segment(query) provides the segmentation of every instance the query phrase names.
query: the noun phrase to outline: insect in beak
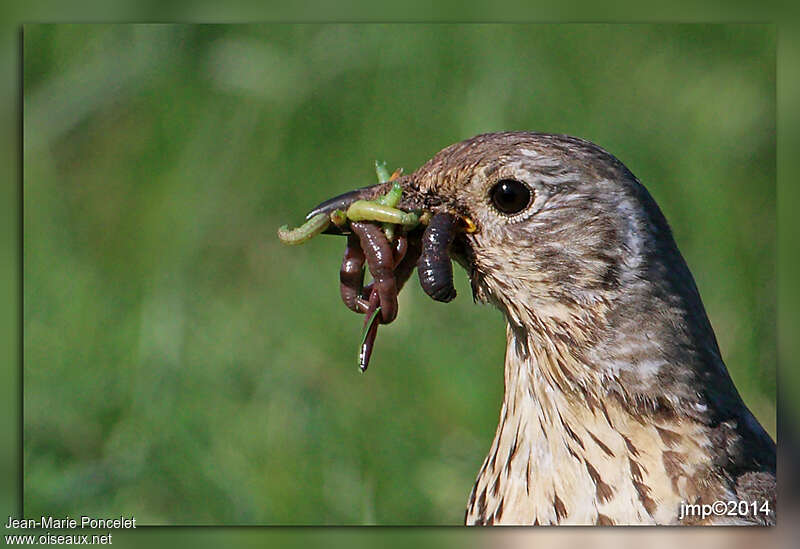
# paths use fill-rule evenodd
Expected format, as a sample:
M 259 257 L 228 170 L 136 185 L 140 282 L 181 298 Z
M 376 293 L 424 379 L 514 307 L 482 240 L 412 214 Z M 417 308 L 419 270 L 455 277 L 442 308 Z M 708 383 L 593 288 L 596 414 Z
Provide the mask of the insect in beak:
M 416 267 L 422 288 L 434 300 L 448 302 L 455 297 L 450 249 L 457 232 L 475 232 L 476 225 L 467 217 L 446 211 L 428 211 L 415 200 L 410 177 L 401 177 L 400 169 L 390 175 L 381 164 L 376 164 L 379 184 L 353 190 L 324 201 L 309 212 L 303 225 L 291 230 L 284 226 L 279 229 L 278 236 L 285 244 L 301 244 L 319 234 L 347 235 L 347 242 L 340 272 L 340 291 L 342 299 L 348 308 L 365 316 L 359 359 L 360 370 L 366 371 L 379 324 L 388 324 L 396 318 L 398 293 Z M 365 264 L 373 279 L 372 283 L 364 285 Z
M 386 192 L 389 188 L 384 184 L 380 184 L 360 188 L 346 192 L 332 198 L 326 200 L 315 207 L 306 216 L 306 220 L 310 220 L 316 216 L 323 214 L 328 216 L 337 211 L 346 212 L 351 204 L 359 200 L 370 200 L 376 196 Z M 323 234 L 346 234 L 340 230 L 346 223 L 333 223 L 333 227 L 329 227 L 323 231 Z

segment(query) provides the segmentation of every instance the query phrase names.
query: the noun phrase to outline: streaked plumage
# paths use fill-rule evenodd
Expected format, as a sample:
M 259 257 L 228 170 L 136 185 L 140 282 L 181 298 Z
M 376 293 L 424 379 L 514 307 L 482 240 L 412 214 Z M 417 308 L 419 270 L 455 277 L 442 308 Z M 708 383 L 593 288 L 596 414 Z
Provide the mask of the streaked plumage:
M 507 352 L 505 362 L 505 394 L 496 436 L 468 500 L 467 524 L 677 524 L 680 503 L 712 503 L 717 500 L 766 501 L 775 510 L 775 445 L 741 400 L 729 376 L 691 274 L 677 248 L 666 220 L 645 188 L 616 158 L 589 142 L 572 137 L 520 132 L 481 135 L 446 148 L 404 181 L 406 206 L 454 212 L 473 220 L 479 231 L 458 237 L 452 253 L 469 272 L 475 299 L 496 305 L 507 318 Z M 532 205 L 516 216 L 502 216 L 486 197 L 492 185 L 504 178 L 521 181 L 535 192 Z M 773 523 L 775 513 L 753 517 L 713 516 L 702 521 L 689 518 L 682 523 Z

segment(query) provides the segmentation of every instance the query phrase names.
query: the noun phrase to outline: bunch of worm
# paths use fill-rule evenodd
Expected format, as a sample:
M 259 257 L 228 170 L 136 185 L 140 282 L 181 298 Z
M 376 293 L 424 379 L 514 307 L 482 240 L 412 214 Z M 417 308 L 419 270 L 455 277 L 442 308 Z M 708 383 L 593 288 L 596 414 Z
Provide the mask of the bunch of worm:
M 432 298 L 446 303 L 456 296 L 449 250 L 457 230 L 462 226 L 460 218 L 450 213 L 419 211 L 407 212 L 396 208 L 404 190 L 395 180 L 402 174 L 400 169 L 389 175 L 384 163 L 375 162 L 379 182 L 395 182 L 387 193 L 373 200 L 357 200 L 349 204 L 346 210 L 339 209 L 314 215 L 303 225 L 292 230 L 283 225 L 277 233 L 283 243 L 293 245 L 304 243 L 334 225 L 338 234 L 346 235 L 347 240 L 340 272 L 340 291 L 343 302 L 352 311 L 365 315 L 358 360 L 360 369 L 363 373 L 368 367 L 379 324 L 390 324 L 398 315 L 398 294 L 416 266 L 422 288 Z M 364 286 L 365 264 L 372 278 L 372 282 Z

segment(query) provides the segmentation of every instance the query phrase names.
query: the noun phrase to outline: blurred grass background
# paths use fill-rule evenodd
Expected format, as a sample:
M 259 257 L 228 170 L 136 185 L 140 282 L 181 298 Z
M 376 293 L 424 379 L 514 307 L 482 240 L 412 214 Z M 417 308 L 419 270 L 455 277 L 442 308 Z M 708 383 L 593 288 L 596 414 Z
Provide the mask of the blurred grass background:
M 334 194 L 372 182 L 375 157 L 411 171 L 444 146 L 478 133 L 513 128 L 574 134 L 594 141 L 618 156 L 646 185 L 664 210 L 697 281 L 729 369 L 747 404 L 775 435 L 775 31 L 768 25 L 30 25 L 24 26 L 24 507 L 26 516 L 126 513 L 150 524 L 458 524 L 475 475 L 494 434 L 502 394 L 503 322 L 496 310 L 472 305 L 465 274 L 456 274 L 460 298 L 447 306 L 432 302 L 412 283 L 401 295 L 400 318 L 380 334 L 369 373 L 357 375 L 355 359 L 361 321 L 338 301 L 337 274 L 343 242 L 323 237 L 299 248 L 281 247 L 274 235 L 278 224 L 298 222 L 309 207 Z

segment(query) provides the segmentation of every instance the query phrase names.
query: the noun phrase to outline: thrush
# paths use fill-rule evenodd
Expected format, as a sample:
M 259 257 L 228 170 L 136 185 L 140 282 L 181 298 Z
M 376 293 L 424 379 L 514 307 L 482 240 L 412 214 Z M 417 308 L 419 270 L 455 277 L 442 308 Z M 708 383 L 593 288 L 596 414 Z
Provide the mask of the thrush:
M 496 434 L 469 496 L 465 522 L 474 525 L 590 524 L 605 525 L 664 524 L 773 524 L 775 519 L 775 443 L 744 404 L 727 371 L 695 283 L 664 216 L 647 190 L 619 160 L 598 146 L 576 137 L 525 132 L 483 134 L 445 148 L 411 175 L 401 178 L 403 198 L 398 208 L 450 213 L 468 221 L 472 230 L 457 233 L 448 252 L 469 272 L 474 300 L 495 305 L 506 318 L 505 392 Z M 349 193 L 314 211 L 329 211 L 357 198 L 372 198 L 381 190 L 379 185 Z

